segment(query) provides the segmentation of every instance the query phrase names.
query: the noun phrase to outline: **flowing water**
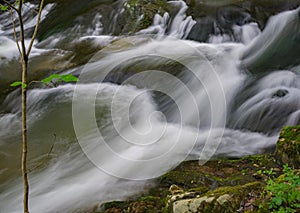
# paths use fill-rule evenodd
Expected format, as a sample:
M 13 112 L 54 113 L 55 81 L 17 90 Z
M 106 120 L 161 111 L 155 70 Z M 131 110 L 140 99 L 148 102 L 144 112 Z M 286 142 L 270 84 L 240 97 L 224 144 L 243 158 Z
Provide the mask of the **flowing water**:
M 74 212 L 90 208 L 103 201 L 122 199 L 139 192 L 152 184 L 151 179 L 162 175 L 186 159 L 193 159 L 203 163 L 211 158 L 223 156 L 238 157 L 265 152 L 274 149 L 281 126 L 300 124 L 300 89 L 299 58 L 300 8 L 281 13 L 269 19 L 265 28 L 261 30 L 256 22 L 232 26 L 232 34 L 212 33 L 205 42 L 186 40 L 196 23 L 191 16 L 186 15 L 188 7 L 183 1 L 168 1 L 175 9 L 172 14 L 167 13 L 154 16 L 153 25 L 130 36 L 117 36 L 112 33 L 117 26 L 118 15 L 124 13 L 125 1 L 114 1 L 110 17 L 114 17 L 109 28 L 104 21 L 104 12 L 103 8 L 95 12 L 91 23 L 84 25 L 84 18 L 77 14 L 77 24 L 36 43 L 31 57 L 30 78 L 35 80 L 48 75 L 53 71 L 59 70 L 79 76 L 80 81 L 76 84 L 58 85 L 52 88 L 37 84 L 28 91 L 28 97 L 30 208 L 32 212 Z M 11 26 L 4 21 L 4 14 L 0 14 L 0 80 L 2 89 L 0 111 L 0 212 L 20 212 L 22 200 L 22 187 L 20 175 L 21 114 L 19 88 L 13 91 L 8 85 L 19 78 L 17 51 L 13 40 Z M 27 13 L 25 24 L 29 29 L 36 15 Z M 54 3 L 46 6 L 44 17 L 56 9 Z M 28 4 L 28 10 L 35 6 Z

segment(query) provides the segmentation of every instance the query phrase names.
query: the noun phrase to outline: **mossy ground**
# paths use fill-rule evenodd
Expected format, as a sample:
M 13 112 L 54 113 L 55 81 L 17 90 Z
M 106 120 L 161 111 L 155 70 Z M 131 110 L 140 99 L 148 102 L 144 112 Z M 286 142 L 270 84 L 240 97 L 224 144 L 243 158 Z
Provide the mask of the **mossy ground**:
M 240 159 L 228 159 L 212 160 L 203 166 L 199 165 L 199 161 L 192 161 L 184 162 L 176 168 L 156 180 L 156 186 L 147 190 L 149 191 L 138 198 L 132 198 L 127 201 L 121 202 L 114 202 L 103 205 L 100 212 L 134 212 L 138 213 L 151 212 L 171 212 L 171 209 L 166 208 L 166 204 L 171 195 L 169 190 L 170 186 L 174 184 L 183 189 L 187 194 L 186 198 L 192 198 L 202 196 L 215 196 L 216 198 L 224 194 L 230 194 L 232 198 L 230 210 L 235 207 L 237 211 L 240 203 L 243 199 L 247 199 L 248 193 L 255 189 L 259 191 L 265 183 L 265 178 L 261 175 L 256 174 L 258 170 L 274 168 L 278 172 L 277 177 L 281 174 L 282 167 L 276 163 L 275 158 L 269 155 L 259 155 L 255 156 L 251 156 Z M 209 212 L 215 205 L 207 206 L 204 209 Z M 218 211 L 219 207 L 213 210 Z
M 96 212 L 103 212 L 107 213 L 114 212 L 131 212 L 135 213 L 156 212 L 173 212 L 172 205 L 178 201 L 192 202 L 203 199 L 199 205 L 197 212 L 268 212 L 267 209 L 259 207 L 263 200 L 261 195 L 269 178 L 280 178 L 283 172 L 283 163 L 277 159 L 280 152 L 285 152 L 282 141 L 286 144 L 292 144 L 287 148 L 298 147 L 300 142 L 300 126 L 295 127 L 287 127 L 282 130 L 277 146 L 276 154 L 265 154 L 249 156 L 239 159 L 217 159 L 209 161 L 204 165 L 200 165 L 198 161 L 189 161 L 181 163 L 178 167 L 155 180 L 155 187 L 150 188 L 147 192 L 137 197 L 133 197 L 125 201 L 110 202 L 102 205 Z M 272 171 L 272 174 L 267 174 L 260 171 Z M 172 191 L 172 188 L 177 189 Z

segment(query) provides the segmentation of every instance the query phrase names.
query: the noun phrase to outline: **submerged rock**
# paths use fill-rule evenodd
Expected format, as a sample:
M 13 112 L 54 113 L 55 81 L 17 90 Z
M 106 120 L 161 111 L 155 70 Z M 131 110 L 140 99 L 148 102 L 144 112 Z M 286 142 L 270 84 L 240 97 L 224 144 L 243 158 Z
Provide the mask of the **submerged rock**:
M 288 90 L 284 89 L 279 89 L 281 90 L 278 90 L 274 93 L 272 97 L 274 98 L 278 97 L 279 98 L 283 97 L 289 93 Z

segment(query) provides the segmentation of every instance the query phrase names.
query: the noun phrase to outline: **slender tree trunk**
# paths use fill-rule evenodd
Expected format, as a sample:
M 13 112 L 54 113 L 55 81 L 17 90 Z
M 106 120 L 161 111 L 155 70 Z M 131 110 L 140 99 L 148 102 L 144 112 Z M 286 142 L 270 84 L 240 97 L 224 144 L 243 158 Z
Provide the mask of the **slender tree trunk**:
M 21 0 L 19 2 L 19 10 L 17 11 L 20 25 L 20 33 L 21 51 L 22 73 L 22 167 L 23 185 L 24 189 L 23 194 L 24 192 L 23 201 L 24 209 L 24 213 L 29 213 L 29 185 L 28 181 L 27 164 L 27 87 L 27 80 L 28 60 L 28 56 L 26 52 L 25 39 L 24 31 L 24 27 L 22 15 L 22 7 L 23 1 Z
M 23 178 L 24 196 L 24 201 L 23 199 L 24 205 L 24 213 L 29 213 L 28 201 L 29 199 L 29 186 L 27 174 L 27 92 L 26 87 L 22 87 L 22 174 Z M 23 85 L 27 85 L 27 77 L 28 59 L 25 57 L 26 58 L 22 60 L 22 81 Z
M 27 160 L 27 87 L 28 60 L 35 38 L 36 38 L 38 29 L 45 0 L 41 0 L 36 24 L 28 49 L 26 49 L 25 42 L 25 37 L 24 33 L 25 33 L 23 20 L 22 16 L 22 12 L 23 0 L 16 1 L 13 5 L 9 0 L 1 0 L 10 8 L 10 12 L 14 33 L 15 40 L 19 51 L 22 65 L 22 106 L 22 160 L 21 165 L 23 181 L 24 193 L 23 201 L 24 209 L 24 213 L 29 213 L 29 185 L 28 181 Z M 16 11 L 18 17 L 20 28 L 20 39 L 17 38 L 17 36 L 12 10 Z M 18 2 L 18 7 L 14 5 Z M 18 44 L 20 40 L 21 45 Z

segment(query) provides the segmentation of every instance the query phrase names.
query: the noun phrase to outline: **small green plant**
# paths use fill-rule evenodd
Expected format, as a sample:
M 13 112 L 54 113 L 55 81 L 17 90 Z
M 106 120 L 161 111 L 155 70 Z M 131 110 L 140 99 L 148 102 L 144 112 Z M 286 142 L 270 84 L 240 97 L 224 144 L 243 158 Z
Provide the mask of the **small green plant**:
M 270 176 L 276 174 L 276 171 L 275 173 L 272 167 L 270 170 L 259 170 L 258 169 L 257 174 L 261 174 L 260 175 L 262 174 Z
M 8 6 L 5 6 L 0 4 L 0 9 L 1 11 L 5 11 L 8 10 Z
M 267 184 L 264 195 L 264 197 L 266 200 L 266 206 L 271 212 L 280 213 L 294 213 L 300 211 L 300 177 L 296 174 L 294 170 L 287 165 L 284 165 L 283 172 L 284 170 L 284 174 L 280 176 L 275 180 L 270 178 L 268 179 Z M 262 204 L 259 208 L 263 208 Z

